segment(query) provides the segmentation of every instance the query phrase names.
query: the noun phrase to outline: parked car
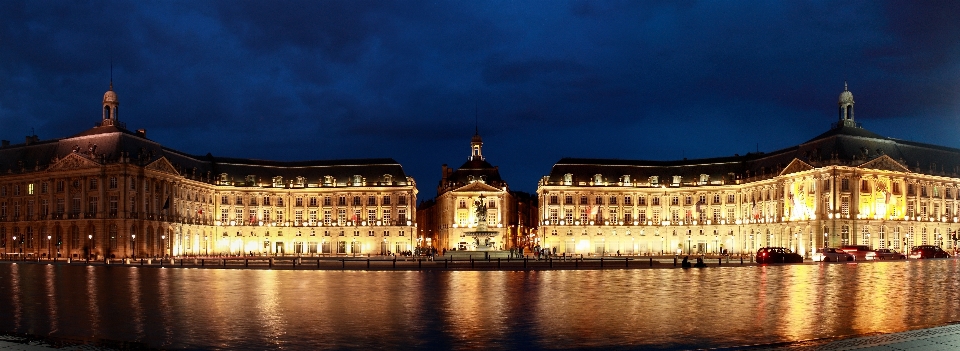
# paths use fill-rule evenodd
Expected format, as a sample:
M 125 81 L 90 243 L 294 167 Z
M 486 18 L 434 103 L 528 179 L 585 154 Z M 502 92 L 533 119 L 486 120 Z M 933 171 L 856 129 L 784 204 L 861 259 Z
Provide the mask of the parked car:
M 761 264 L 766 263 L 802 263 L 803 259 L 801 255 L 793 252 L 789 249 L 781 247 L 765 247 L 759 249 L 756 256 L 756 262 Z
M 880 260 L 901 259 L 905 259 L 906 255 L 895 250 L 889 249 L 877 249 L 872 252 L 867 253 L 866 260 Z
M 866 245 L 844 245 L 840 247 L 843 251 L 853 256 L 855 260 L 860 261 L 864 261 L 869 253 L 874 251 L 868 246 Z
M 814 253 L 812 257 L 813 261 L 818 262 L 834 262 L 853 261 L 854 257 L 843 250 L 838 248 L 822 248 Z
M 921 245 L 913 247 L 909 256 L 911 258 L 917 259 L 936 258 L 948 258 L 951 256 L 938 246 L 932 245 Z

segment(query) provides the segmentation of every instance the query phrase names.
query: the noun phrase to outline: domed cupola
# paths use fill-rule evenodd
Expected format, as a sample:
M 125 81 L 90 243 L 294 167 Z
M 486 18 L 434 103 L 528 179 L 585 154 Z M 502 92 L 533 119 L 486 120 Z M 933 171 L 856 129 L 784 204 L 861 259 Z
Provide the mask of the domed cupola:
M 839 112 L 839 126 L 848 126 L 855 127 L 856 125 L 854 121 L 854 101 L 852 93 L 848 89 L 846 81 L 844 84 L 844 91 L 840 95 L 838 100 Z
M 109 90 L 104 95 L 102 104 L 103 106 L 103 112 L 101 126 L 117 125 L 118 119 L 118 111 L 119 101 L 116 93 L 113 90 L 111 81 Z
M 472 148 L 471 156 L 470 160 L 483 160 L 482 151 L 482 147 L 483 143 L 480 136 L 477 132 L 471 139 L 471 150 Z

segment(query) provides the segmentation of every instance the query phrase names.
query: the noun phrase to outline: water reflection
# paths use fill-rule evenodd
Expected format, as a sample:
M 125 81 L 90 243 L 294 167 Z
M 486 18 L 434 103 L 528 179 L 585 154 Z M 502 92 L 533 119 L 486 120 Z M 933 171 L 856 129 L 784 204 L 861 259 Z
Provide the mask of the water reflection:
M 696 270 L 665 269 L 515 272 L 367 272 L 238 270 L 63 266 L 24 264 L 0 264 L 0 311 L 6 311 L 0 322 L 1 331 L 47 335 L 80 340 L 104 339 L 139 342 L 158 348 L 254 349 L 291 349 L 394 348 L 398 346 L 450 349 L 678 348 L 723 347 L 913 329 L 960 320 L 960 311 L 947 305 L 960 297 L 957 259 L 856 264 L 819 264 L 749 267 L 724 267 Z

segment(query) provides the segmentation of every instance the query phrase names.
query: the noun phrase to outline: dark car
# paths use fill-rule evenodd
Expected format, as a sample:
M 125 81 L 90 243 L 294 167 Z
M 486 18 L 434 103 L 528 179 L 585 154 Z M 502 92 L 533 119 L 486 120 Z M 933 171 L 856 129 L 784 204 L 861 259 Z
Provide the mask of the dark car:
M 909 256 L 911 258 L 917 259 L 936 258 L 948 258 L 951 256 L 938 246 L 932 245 L 921 245 L 913 247 Z
M 802 263 L 803 259 L 801 255 L 794 253 L 789 249 L 781 247 L 765 247 L 759 249 L 756 256 L 756 262 L 761 264 L 766 263 Z

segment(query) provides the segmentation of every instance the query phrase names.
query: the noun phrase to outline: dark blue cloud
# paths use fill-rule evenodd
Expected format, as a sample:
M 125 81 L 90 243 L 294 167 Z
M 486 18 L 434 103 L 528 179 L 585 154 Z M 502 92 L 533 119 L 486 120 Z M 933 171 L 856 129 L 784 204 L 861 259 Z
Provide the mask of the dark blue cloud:
M 531 191 L 555 161 L 564 156 L 657 159 L 714 157 L 791 146 L 823 132 L 836 117 L 836 100 L 846 79 L 857 100 L 857 120 L 871 130 L 893 137 L 960 147 L 954 135 L 960 112 L 960 25 L 960 5 L 953 2 L 809 2 L 795 3 L 598 1 L 542 2 L 311 1 L 113 2 L 6 1 L 0 19 L 0 137 L 18 142 L 34 127 L 41 138 L 65 137 L 90 127 L 98 120 L 100 100 L 108 85 L 112 60 L 115 87 L 121 100 L 121 119 L 131 128 L 146 128 L 151 139 L 190 153 L 286 160 L 393 156 L 417 179 L 423 199 L 433 196 L 441 163 L 459 167 L 469 154 L 468 144 L 477 115 L 487 157 L 516 189 Z

